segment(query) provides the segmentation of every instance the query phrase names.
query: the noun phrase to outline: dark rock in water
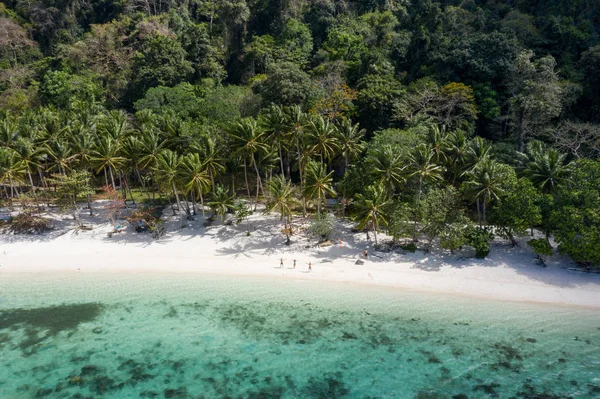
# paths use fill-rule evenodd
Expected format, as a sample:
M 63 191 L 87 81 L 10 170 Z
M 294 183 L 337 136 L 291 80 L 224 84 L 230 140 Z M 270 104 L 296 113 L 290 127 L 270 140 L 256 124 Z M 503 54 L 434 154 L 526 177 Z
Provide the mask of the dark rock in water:
M 90 386 L 90 388 L 92 391 L 102 395 L 103 394 L 109 391 L 116 389 L 115 381 L 109 377 L 105 376 L 96 376 Z
M 271 386 L 262 388 L 258 391 L 247 392 L 244 396 L 244 398 L 251 399 L 277 399 L 282 397 L 285 391 L 284 387 L 278 386 Z
M 357 339 L 357 336 L 354 334 L 346 332 L 344 332 L 342 338 L 347 340 L 349 339 L 353 339 L 351 340 Z
M 493 382 L 490 384 L 481 384 L 477 385 L 472 389 L 475 391 L 482 391 L 487 394 L 490 395 L 497 395 L 497 393 L 496 389 L 500 387 L 500 384 Z
M 527 338 L 526 341 L 532 343 L 536 343 L 537 341 L 536 339 L 532 338 Z
M 53 390 L 51 389 L 38 389 L 35 395 L 36 398 L 45 398 L 52 394 Z
M 81 368 L 80 376 L 86 376 L 96 374 L 98 373 L 99 369 L 97 366 L 93 365 L 87 365 Z
M 103 330 L 101 327 L 97 327 L 92 330 L 92 333 L 96 334 L 100 334 L 104 331 Z
M 468 399 L 468 396 L 464 394 L 459 394 L 458 395 L 454 395 L 453 394 L 452 399 Z
M 158 393 L 154 391 L 144 391 L 140 393 L 140 397 L 145 398 L 155 398 L 159 396 L 159 393 Z
M 358 259 L 355 263 L 355 265 L 364 265 L 364 261 L 363 261 L 359 259 L 359 261 Z
M 308 383 L 303 390 L 305 394 L 304 397 L 333 399 L 342 398 L 348 395 L 351 392 L 346 387 L 343 381 L 343 374 L 339 372 L 334 374 L 328 374 L 322 379 L 317 379 L 313 377 L 310 377 Z
M 187 397 L 187 390 L 185 387 L 181 387 L 177 389 L 165 389 L 164 392 L 164 397 L 168 399 L 169 398 L 183 398 Z
M 31 327 L 46 330 L 48 335 L 52 336 L 64 330 L 75 330 L 81 323 L 93 321 L 101 312 L 103 308 L 101 304 L 95 303 L 88 303 L 86 304 L 81 304 L 59 305 L 50 307 L 27 309 L 22 308 L 0 311 L 0 330 L 9 328 L 20 327 Z

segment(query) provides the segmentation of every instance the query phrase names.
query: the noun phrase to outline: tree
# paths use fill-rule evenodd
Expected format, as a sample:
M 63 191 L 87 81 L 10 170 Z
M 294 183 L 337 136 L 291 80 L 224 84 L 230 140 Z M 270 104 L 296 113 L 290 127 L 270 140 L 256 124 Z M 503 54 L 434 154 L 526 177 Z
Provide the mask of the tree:
M 19 158 L 19 154 L 13 149 L 4 147 L 0 147 L 0 184 L 5 186 L 8 182 L 10 189 L 10 198 L 20 195 L 19 194 L 17 186 L 24 182 L 24 175 L 26 170 L 26 166 Z
M 156 170 L 157 177 L 165 187 L 172 191 L 176 199 L 179 211 L 181 212 L 182 208 L 178 192 L 178 187 L 181 177 L 181 172 L 183 165 L 183 158 L 176 153 L 168 149 L 163 149 L 158 155 L 157 159 Z M 175 211 L 173 208 L 173 215 L 175 215 Z
M 222 221 L 224 224 L 226 214 L 230 208 L 235 207 L 234 198 L 225 187 L 221 185 L 217 185 L 214 190 L 210 197 L 208 204 L 212 211 L 217 215 L 222 216 Z
M 562 107 L 562 92 L 558 75 L 555 71 L 556 62 L 552 56 L 547 56 L 532 62 L 533 51 L 524 51 L 516 58 L 515 71 L 510 80 L 509 86 L 512 94 L 510 102 L 510 117 L 517 136 L 517 151 L 523 151 L 526 136 L 539 133 L 539 128 L 560 114 Z
M 513 246 L 517 245 L 515 237 L 526 235 L 527 229 L 531 229 L 531 235 L 533 235 L 533 227 L 540 224 L 542 220 L 541 210 L 539 204 L 541 198 L 540 194 L 534 186 L 532 182 L 526 178 L 522 178 L 517 181 L 508 183 L 508 188 L 501 199 L 491 211 L 491 221 L 496 227 L 496 233 L 501 236 L 510 240 Z
M 566 154 L 562 154 L 554 149 L 545 149 L 542 143 L 537 141 L 531 143 L 528 147 L 528 153 L 521 156 L 524 160 L 522 168 L 524 175 L 528 177 L 539 190 L 545 193 L 550 193 L 567 180 L 569 175 L 570 166 L 565 164 Z
M 132 72 L 133 79 L 132 84 L 132 88 L 135 94 L 135 98 L 140 98 L 149 88 L 159 86 L 173 86 L 185 80 L 193 71 L 192 65 L 186 58 L 187 54 L 178 41 L 168 36 L 158 35 L 148 41 L 140 52 L 136 53 L 133 59 Z
M 361 153 L 364 148 L 362 140 L 366 133 L 366 130 L 360 128 L 359 124 L 352 124 L 351 119 L 344 119 L 339 125 L 336 131 L 339 150 L 344 160 L 344 171 L 347 170 L 350 164 L 350 160 L 354 160 Z
M 292 209 L 298 203 L 294 197 L 295 191 L 291 183 L 287 181 L 283 175 L 278 175 L 267 182 L 268 190 L 268 199 L 265 210 L 267 212 L 271 212 L 276 209 L 279 212 L 284 223 L 284 233 L 286 236 L 286 245 L 290 245 L 290 240 L 292 217 Z
M 171 110 L 183 118 L 197 115 L 200 107 L 200 101 L 194 92 L 194 87 L 188 83 L 183 83 L 173 87 L 160 86 L 151 88 L 146 92 L 144 97 L 134 103 L 134 108 L 138 111 L 148 109 L 156 113 L 159 113 L 165 110 Z
M 356 211 L 355 217 L 358 222 L 358 228 L 363 229 L 370 225 L 374 234 L 375 245 L 378 245 L 377 234 L 380 226 L 386 226 L 388 222 L 387 209 L 391 202 L 383 185 L 372 185 L 364 189 L 364 193 L 357 194 L 352 206 Z
M 442 180 L 442 175 L 443 169 L 435 163 L 434 157 L 435 155 L 431 147 L 424 144 L 421 144 L 414 149 L 409 155 L 408 162 L 409 176 L 418 178 L 418 188 L 417 201 L 420 200 L 423 189 L 423 183 L 426 181 L 436 182 L 437 181 Z
M 90 184 L 91 175 L 86 171 L 78 171 L 76 170 L 68 175 L 64 174 L 53 174 L 49 182 L 57 187 L 55 193 L 59 205 L 63 211 L 72 213 L 73 218 L 79 225 L 78 201 L 85 199 L 89 195 L 95 193 Z
M 321 163 L 332 161 L 338 149 L 337 130 L 336 126 L 328 120 L 318 115 L 309 117 L 305 128 L 307 133 L 306 140 L 309 147 L 309 153 L 313 156 L 319 156 Z
M 514 174 L 514 170 L 507 165 L 499 163 L 494 160 L 486 160 L 474 168 L 469 174 L 469 179 L 463 185 L 467 194 L 476 200 L 478 217 L 480 228 L 483 214 L 483 225 L 487 227 L 487 215 L 486 213 L 487 207 L 491 202 L 499 200 L 501 196 L 505 193 L 505 184 L 509 176 Z
M 256 86 L 256 91 L 260 94 L 267 103 L 277 104 L 285 106 L 296 105 L 301 105 L 307 102 L 313 96 L 313 90 L 311 81 L 309 75 L 300 69 L 296 64 L 289 62 L 284 62 L 271 66 L 267 71 L 267 78 L 261 83 Z
M 307 165 L 306 170 L 304 190 L 304 196 L 317 202 L 317 214 L 321 215 L 321 206 L 327 195 L 335 196 L 335 192 L 332 187 L 332 180 L 333 171 L 327 172 L 325 166 L 321 163 L 310 161 Z
M 194 201 L 193 208 L 194 215 L 196 214 L 195 205 L 196 195 L 200 198 L 202 217 L 203 215 L 203 220 L 206 220 L 204 205 L 204 193 L 208 192 L 208 191 L 211 186 L 211 180 L 206 168 L 206 164 L 201 159 L 198 153 L 190 153 L 184 157 L 181 170 L 181 177 L 185 192 L 192 195 L 192 200 Z
M 600 163 L 592 160 L 579 160 L 573 166 L 572 178 L 554 193 L 554 202 L 550 214 L 551 224 L 553 228 L 554 238 L 558 245 L 559 251 L 567 254 L 575 261 L 587 266 L 594 265 L 600 265 L 600 248 L 598 244 L 600 240 L 600 197 Z

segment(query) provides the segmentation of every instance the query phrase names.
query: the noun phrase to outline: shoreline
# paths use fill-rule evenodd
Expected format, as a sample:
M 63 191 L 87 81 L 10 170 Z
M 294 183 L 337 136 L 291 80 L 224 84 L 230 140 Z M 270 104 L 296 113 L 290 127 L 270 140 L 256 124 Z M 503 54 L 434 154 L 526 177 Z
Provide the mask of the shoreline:
M 361 259 L 362 250 L 373 246 L 363 233 L 351 233 L 351 224 L 338 223 L 333 241 L 344 240 L 341 254 L 338 244 L 323 248 L 315 247 L 310 238 L 295 234 L 292 246 L 284 246 L 278 218 L 254 214 L 246 224 L 229 226 L 217 225 L 204 229 L 200 220 L 192 221 L 182 230 L 178 218 L 167 219 L 168 235 L 157 242 L 147 234 L 138 234 L 130 230 L 108 239 L 105 233 L 112 228 L 106 223 L 95 223 L 92 230 L 78 233 L 59 231 L 38 236 L 0 235 L 0 278 L 14 274 L 78 273 L 133 274 L 139 273 L 200 274 L 238 277 L 279 278 L 373 286 L 417 292 L 466 297 L 477 299 L 600 309 L 600 275 L 570 272 L 563 268 L 569 267 L 568 260 L 558 255 L 548 259 L 546 268 L 535 265 L 533 252 L 525 244 L 512 248 L 497 242 L 492 246 L 489 258 L 482 260 L 471 258 L 468 253 L 452 254 L 433 249 L 430 253 L 397 253 L 370 251 L 369 260 Z M 280 258 L 284 258 L 284 269 L 279 268 Z M 292 268 L 292 260 L 297 258 L 297 269 Z M 312 262 L 312 272 L 307 271 L 307 262 Z M 365 264 L 354 264 L 360 258 Z

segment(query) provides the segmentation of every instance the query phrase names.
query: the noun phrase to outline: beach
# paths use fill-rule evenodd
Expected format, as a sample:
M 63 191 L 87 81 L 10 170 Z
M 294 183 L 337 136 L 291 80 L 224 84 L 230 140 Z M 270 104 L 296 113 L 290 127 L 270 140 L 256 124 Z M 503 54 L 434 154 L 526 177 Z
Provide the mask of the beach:
M 182 220 L 165 209 L 167 234 L 157 241 L 147 233 L 136 233 L 132 225 L 108 238 L 107 233 L 115 228 L 100 217 L 82 217 L 91 230 L 76 230 L 73 221 L 57 215 L 54 231 L 38 235 L 19 235 L 5 234 L 0 236 L 0 277 L 15 273 L 198 273 L 215 275 L 267 277 L 281 279 L 340 282 L 384 286 L 404 290 L 429 292 L 499 300 L 600 308 L 600 275 L 566 270 L 575 266 L 569 259 L 559 255 L 546 259 L 547 268 L 536 264 L 534 252 L 521 239 L 521 245 L 514 247 L 499 240 L 492 242 L 490 255 L 485 260 L 475 259 L 468 250 L 454 254 L 434 248 L 428 253 L 419 250 L 414 253 L 375 251 L 372 239 L 368 241 L 365 233 L 352 233 L 352 222 L 338 221 L 332 236 L 332 245 L 322 247 L 299 227 L 290 246 L 285 245 L 285 238 L 281 232 L 282 224 L 277 216 L 256 213 L 240 224 L 226 225 L 219 223 L 204 228 L 200 215 L 193 221 Z M 365 260 L 361 252 L 369 248 L 369 257 Z M 380 243 L 386 240 L 385 235 L 380 234 Z M 309 261 L 313 270 L 307 270 Z M 297 266 L 293 268 L 294 258 Z

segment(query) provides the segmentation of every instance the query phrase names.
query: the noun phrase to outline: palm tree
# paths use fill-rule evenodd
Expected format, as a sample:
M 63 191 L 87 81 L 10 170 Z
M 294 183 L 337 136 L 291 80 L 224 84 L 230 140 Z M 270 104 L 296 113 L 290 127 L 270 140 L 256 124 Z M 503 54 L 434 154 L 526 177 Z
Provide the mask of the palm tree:
M 163 185 L 173 191 L 179 211 L 183 209 L 181 205 L 180 199 L 178 194 L 177 187 L 180 181 L 183 159 L 175 152 L 168 149 L 164 149 L 158 155 L 156 169 L 157 177 L 163 184 Z M 173 214 L 176 214 L 173 208 Z
M 24 177 L 26 169 L 25 165 L 20 158 L 18 153 L 13 149 L 6 147 L 0 147 L 0 185 L 6 186 L 8 182 L 10 189 L 10 197 L 19 196 L 17 185 L 24 183 Z
M 113 110 L 101 116 L 98 128 L 99 134 L 104 135 L 108 135 L 113 139 L 117 141 L 121 141 L 126 135 L 128 131 L 128 125 L 127 116 L 124 111 L 117 110 Z
M 65 174 L 70 168 L 71 163 L 76 159 L 76 155 L 72 153 L 70 145 L 64 140 L 60 140 L 48 141 L 44 148 L 44 152 L 48 155 L 51 160 L 51 165 L 49 169 L 50 171 L 57 170 L 59 174 Z
M 125 163 L 126 159 L 120 155 L 121 149 L 120 142 L 111 135 L 106 134 L 106 135 L 100 137 L 93 150 L 91 160 L 96 169 L 96 174 L 103 170 L 104 170 L 105 182 L 108 187 L 107 169 L 109 173 L 113 190 L 116 188 L 113 170 L 118 171 L 121 166 Z
M 199 142 L 191 145 L 192 152 L 197 152 L 201 155 L 207 171 L 210 177 L 211 185 L 211 189 L 215 190 L 215 178 L 226 170 L 224 163 L 224 159 L 219 155 L 215 140 L 207 134 L 200 135 Z
M 33 195 L 36 196 L 36 191 L 32 176 L 32 172 L 41 169 L 44 155 L 42 151 L 34 146 L 33 142 L 29 139 L 19 138 L 15 143 L 15 148 L 27 174 Z
M 337 137 L 337 130 L 336 126 L 326 119 L 319 115 L 309 118 L 306 128 L 308 134 L 307 139 L 311 155 L 318 155 L 322 164 L 326 161 L 330 161 L 338 151 L 339 145 Z
M 373 157 L 369 158 L 369 162 L 371 166 L 371 172 L 374 178 L 379 184 L 383 184 L 391 195 L 394 192 L 396 187 L 405 181 L 406 169 L 401 153 L 391 145 L 387 144 L 381 147 L 375 154 Z
M 19 135 L 18 125 L 14 119 L 8 117 L 0 122 L 0 145 L 5 146 L 9 146 L 16 140 Z
M 544 193 L 552 193 L 558 186 L 566 181 L 570 172 L 570 166 L 565 163 L 566 154 L 560 154 L 556 149 L 544 149 L 541 143 L 531 145 L 525 166 L 522 169 L 524 174 L 538 189 Z
M 365 147 L 361 141 L 366 133 L 366 129 L 361 129 L 359 124 L 352 124 L 351 120 L 345 118 L 336 131 L 337 140 L 341 154 L 344 159 L 344 172 L 348 169 L 350 161 L 359 155 Z
M 446 160 L 446 155 L 444 151 L 446 144 L 447 137 L 443 127 L 442 129 L 437 125 L 431 125 L 428 130 L 424 141 L 430 148 L 434 155 L 434 162 L 438 164 L 443 164 Z
M 320 215 L 321 204 L 328 194 L 334 197 L 335 193 L 332 187 L 332 180 L 333 171 L 327 172 L 324 164 L 313 161 L 308 163 L 306 170 L 306 180 L 304 188 L 304 195 L 313 200 L 317 199 L 317 215 Z
M 507 170 L 505 165 L 501 164 L 494 160 L 486 160 L 473 169 L 469 174 L 469 179 L 465 183 L 466 190 L 472 197 L 476 199 L 478 216 L 480 226 L 481 226 L 480 209 L 480 202 L 482 205 L 483 224 L 487 227 L 486 211 L 487 205 L 493 201 L 498 200 L 504 191 L 504 183 L 507 177 Z
M 271 105 L 261 116 L 261 122 L 266 134 L 266 140 L 272 143 L 278 150 L 280 165 L 280 173 L 284 175 L 284 160 L 283 151 L 287 142 L 288 131 L 287 130 L 286 116 L 281 106 L 275 105 Z
M 210 198 L 208 204 L 212 211 L 216 214 L 221 216 L 224 223 L 225 221 L 225 216 L 229 209 L 234 206 L 234 196 L 229 194 L 228 190 L 223 186 L 219 184 L 215 188 Z
M 211 180 L 206 168 L 206 164 L 201 160 L 199 154 L 195 153 L 191 153 L 184 157 L 181 172 L 181 177 L 186 193 L 192 194 L 194 215 L 196 213 L 195 208 L 195 199 L 197 194 L 199 196 L 201 204 L 201 210 L 203 218 L 205 221 L 204 199 L 203 195 L 211 186 Z
M 284 175 L 279 175 L 269 180 L 267 184 L 269 194 L 268 201 L 266 205 L 266 212 L 271 212 L 276 209 L 280 213 L 281 218 L 284 222 L 284 231 L 287 239 L 285 244 L 290 245 L 290 231 L 288 227 L 292 222 L 292 208 L 297 204 L 297 200 L 294 197 L 295 190 L 291 183 L 285 179 Z
M 266 152 L 269 148 L 263 141 L 265 134 L 260 127 L 255 119 L 251 118 L 244 118 L 233 126 L 230 135 L 233 142 L 234 153 L 244 157 L 245 178 L 247 189 L 249 190 L 246 167 L 246 160 L 248 160 L 250 166 L 254 166 L 257 179 L 255 209 L 258 201 L 259 189 L 263 187 L 256 159 L 256 154 L 260 151 Z
M 297 161 L 301 185 L 301 189 L 303 192 L 305 183 L 304 174 L 305 161 L 303 163 L 304 155 L 302 150 L 304 138 L 304 126 L 306 122 L 306 116 L 303 112 L 300 106 L 297 105 L 284 108 L 284 111 L 286 119 L 287 129 L 289 132 L 289 141 L 295 144 Z M 306 216 L 306 202 L 303 195 L 303 216 Z
M 409 155 L 409 176 L 414 177 L 418 177 L 419 185 L 417 200 L 420 200 L 422 192 L 423 181 L 429 181 L 433 182 L 442 180 L 442 167 L 436 164 L 434 160 L 435 155 L 432 149 L 428 146 L 424 144 L 419 144 Z
M 453 186 L 457 183 L 457 179 L 465 174 L 470 168 L 469 162 L 471 149 L 466 135 L 463 131 L 459 130 L 453 132 L 448 136 L 444 150 L 444 157 L 446 161 L 446 169 L 450 175 L 449 178 Z
M 373 234 L 374 232 L 375 245 L 377 245 L 377 233 L 380 225 L 387 225 L 387 218 L 386 209 L 391 203 L 384 186 L 380 184 L 376 185 L 373 185 L 366 188 L 364 194 L 357 194 L 353 205 L 357 212 L 355 217 L 358 222 L 358 228 L 363 229 L 371 223 Z

